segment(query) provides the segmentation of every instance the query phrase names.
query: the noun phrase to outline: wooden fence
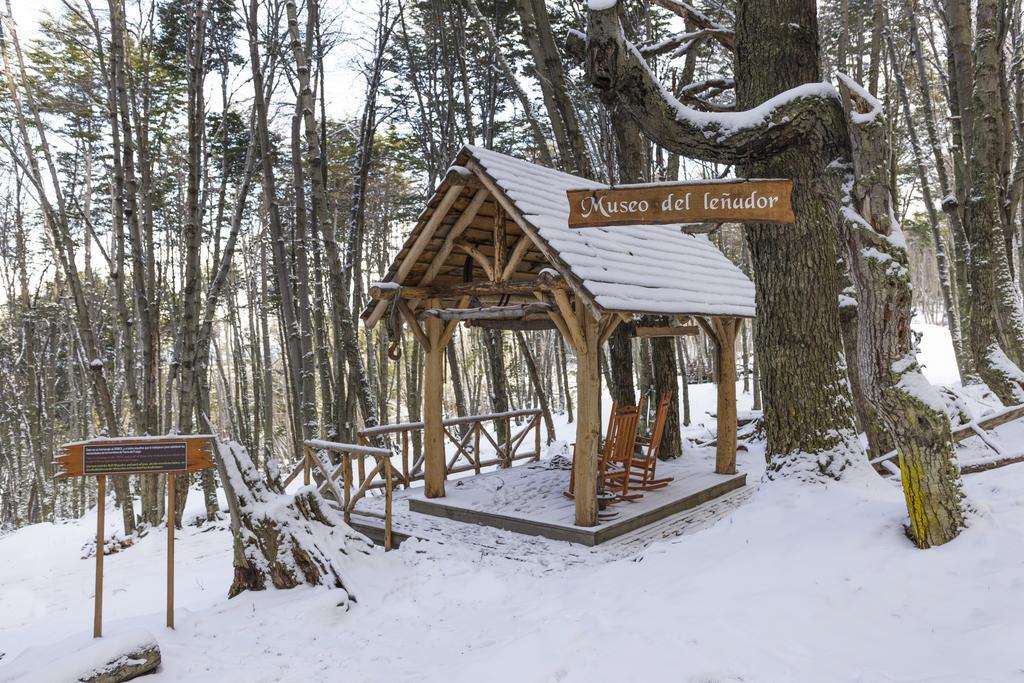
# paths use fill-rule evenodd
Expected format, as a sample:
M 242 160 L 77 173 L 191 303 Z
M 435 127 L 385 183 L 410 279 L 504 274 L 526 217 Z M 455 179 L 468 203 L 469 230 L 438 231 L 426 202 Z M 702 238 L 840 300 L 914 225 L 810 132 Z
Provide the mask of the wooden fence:
M 351 523 L 351 514 L 355 512 L 360 515 L 384 520 L 384 547 L 386 552 L 392 548 L 392 491 L 395 478 L 391 460 L 392 454 L 389 449 L 371 447 L 360 444 L 351 444 L 318 440 L 306 440 L 304 444 L 304 458 L 284 481 L 284 487 L 289 484 L 302 472 L 304 485 L 310 485 L 312 472 L 315 467 L 320 473 L 319 491 L 322 495 L 331 494 L 341 509 L 346 523 Z M 363 509 L 356 509 L 356 504 L 373 488 L 383 488 L 385 492 L 384 513 Z M 339 462 L 335 465 L 327 456 L 328 452 L 339 453 Z M 357 464 L 359 475 L 358 481 L 353 476 L 353 459 Z M 368 457 L 374 461 L 373 467 L 368 469 L 366 463 Z M 337 488 L 339 476 L 342 480 L 342 489 Z
M 473 470 L 478 475 L 483 468 L 494 466 L 509 467 L 517 460 L 539 460 L 541 452 L 541 431 L 542 411 L 538 409 L 524 409 L 512 411 L 447 419 L 442 422 L 445 441 L 455 446 L 455 452 L 447 461 L 447 473 L 452 474 Z M 398 440 L 401 468 L 396 474 L 396 482 L 408 489 L 413 481 L 424 479 L 423 452 L 412 462 L 409 435 L 424 428 L 423 422 L 410 422 L 373 427 L 358 432 L 360 446 L 366 446 L 381 438 Z M 494 456 L 484 461 L 481 446 L 484 442 L 494 448 Z M 504 440 L 499 439 L 498 424 L 503 425 Z M 525 418 L 525 423 L 513 426 L 513 421 Z M 379 488 L 383 483 L 374 483 L 370 488 Z M 532 446 L 532 450 L 521 450 L 525 447 Z M 364 479 L 361 468 L 359 480 Z
M 413 462 L 409 434 L 424 428 L 422 421 L 369 427 L 358 433 L 359 443 L 351 444 L 319 440 L 304 441 L 305 455 L 283 482 L 286 487 L 302 473 L 305 486 L 312 482 L 314 469 L 318 472 L 319 490 L 322 495 L 330 494 L 343 512 L 346 523 L 350 523 L 352 513 L 384 520 L 385 551 L 392 548 L 392 494 L 395 484 L 410 488 L 411 482 L 424 479 L 423 452 Z M 542 411 L 537 408 L 448 419 L 442 422 L 445 441 L 455 446 L 455 452 L 448 458 L 446 472 L 452 474 L 473 470 L 477 475 L 486 467 L 511 467 L 516 460 L 540 460 Z M 356 508 L 356 504 L 370 492 L 379 489 L 384 491 L 384 513 Z M 398 452 L 370 445 L 383 440 L 397 441 Z M 494 449 L 493 455 L 485 460 L 481 448 L 485 443 Z M 339 454 L 338 463 L 326 456 L 330 451 Z M 396 457 L 400 458 L 400 469 L 392 462 Z M 504 433 L 505 439 L 499 439 L 498 433 Z

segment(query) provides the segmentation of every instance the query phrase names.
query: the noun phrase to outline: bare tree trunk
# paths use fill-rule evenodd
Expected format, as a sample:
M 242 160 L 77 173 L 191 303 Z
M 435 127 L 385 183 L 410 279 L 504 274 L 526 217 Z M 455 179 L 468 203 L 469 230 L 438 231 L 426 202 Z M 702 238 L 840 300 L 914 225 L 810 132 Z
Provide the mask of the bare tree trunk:
M 924 155 L 912 118 L 909 98 L 902 70 L 898 64 L 890 30 L 887 26 L 886 39 L 886 46 L 897 90 L 907 123 L 907 132 L 915 158 L 917 174 L 923 201 L 927 210 L 936 256 L 936 262 L 942 295 L 956 360 L 961 378 L 967 377 L 972 371 L 972 367 L 968 363 L 960 332 L 960 322 L 953 295 L 953 285 L 949 261 L 941 234 L 938 215 L 931 192 L 931 188 L 925 164 Z M 917 37 L 916 19 L 911 18 L 912 43 L 919 51 L 920 47 Z M 928 125 L 934 133 L 934 124 L 930 121 L 930 94 L 925 91 L 921 95 L 929 102 L 926 106 L 926 115 L 929 119 Z M 938 158 L 941 163 L 940 178 L 945 176 L 944 159 Z
M 536 393 L 539 405 L 542 411 L 547 434 L 546 443 L 551 444 L 555 437 L 554 426 L 548 396 L 544 389 L 541 377 L 534 355 L 531 351 L 522 332 L 517 331 L 514 334 L 528 372 L 531 383 Z
M 568 94 L 564 70 L 552 29 L 546 5 L 542 0 L 516 0 L 524 36 L 532 54 L 535 72 L 539 83 L 560 156 L 560 167 L 572 173 L 585 177 L 591 177 L 593 173 L 576 111 Z
M 970 152 L 967 178 L 971 200 L 965 207 L 964 224 L 970 244 L 971 346 L 979 375 L 1006 404 L 1024 402 L 1024 374 L 1018 365 L 1024 352 L 1024 321 L 1010 274 L 1005 245 L 1001 207 L 1001 161 L 1003 157 L 1002 112 L 999 91 L 1000 76 L 1003 72 L 1003 44 L 1006 36 L 1001 27 L 1001 5 L 999 0 L 980 0 L 977 6 L 973 88 L 970 107 L 972 125 L 969 129 Z M 957 52 L 955 58 L 957 66 L 970 59 L 970 55 Z M 954 28 L 964 29 L 950 20 L 951 35 Z M 947 14 L 959 10 L 948 6 Z M 959 50 L 959 42 L 950 46 Z
M 4 25 L 14 51 L 20 77 L 16 81 L 10 62 L 7 43 L 0 45 L 0 53 L 12 103 L 14 107 L 16 126 L 22 142 L 22 149 L 17 151 L 9 147 L 8 151 L 19 164 L 32 184 L 43 213 L 43 222 L 50 233 L 52 250 L 70 288 L 74 305 L 75 321 L 83 356 L 83 362 L 88 364 L 96 410 L 100 418 L 103 431 L 110 436 L 119 435 L 120 427 L 111 392 L 104 370 L 104 361 L 93 325 L 90 311 L 75 257 L 75 250 L 70 234 L 68 215 L 53 153 L 48 144 L 44 127 L 27 72 L 17 35 L 12 22 L 5 20 Z M 117 477 L 114 482 L 115 495 L 121 508 L 126 536 L 132 534 L 136 528 L 132 497 L 126 477 Z M 25 108 L 29 110 L 38 140 L 34 142 L 29 134 Z M 44 159 L 47 174 L 44 176 L 36 153 L 37 145 Z M 20 81 L 24 98 L 24 108 L 18 86 Z M 7 0 L 8 17 L 11 17 L 11 3 Z M 56 201 L 51 201 L 50 192 Z
M 271 251 L 280 299 L 281 324 L 285 332 L 284 344 L 287 355 L 288 376 L 292 395 L 297 398 L 302 392 L 302 353 L 300 329 L 297 320 L 296 306 L 290 276 L 291 272 L 284 248 L 285 239 L 280 216 L 273 162 L 273 149 L 270 138 L 266 98 L 269 91 L 264 82 L 264 75 L 259 52 L 258 0 L 250 0 L 248 22 L 250 61 L 253 84 L 256 133 L 260 151 L 263 200 L 271 241 Z

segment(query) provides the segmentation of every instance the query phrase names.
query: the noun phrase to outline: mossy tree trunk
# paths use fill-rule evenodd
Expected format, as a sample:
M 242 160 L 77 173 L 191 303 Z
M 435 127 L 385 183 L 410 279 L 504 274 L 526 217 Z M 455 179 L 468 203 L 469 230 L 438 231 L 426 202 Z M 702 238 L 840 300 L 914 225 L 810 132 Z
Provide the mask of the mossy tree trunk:
M 882 105 L 856 84 L 841 75 L 841 91 L 848 116 L 853 164 L 843 184 L 849 190 L 843 212 L 844 232 L 848 241 L 850 268 L 858 293 L 858 332 L 857 362 L 870 412 L 870 424 L 882 426 L 898 451 L 903 487 L 910 519 L 908 534 L 920 548 L 943 544 L 956 537 L 963 525 L 960 479 L 949 424 L 942 398 L 921 373 L 911 332 L 912 296 L 906 241 L 895 216 L 889 181 L 890 151 Z

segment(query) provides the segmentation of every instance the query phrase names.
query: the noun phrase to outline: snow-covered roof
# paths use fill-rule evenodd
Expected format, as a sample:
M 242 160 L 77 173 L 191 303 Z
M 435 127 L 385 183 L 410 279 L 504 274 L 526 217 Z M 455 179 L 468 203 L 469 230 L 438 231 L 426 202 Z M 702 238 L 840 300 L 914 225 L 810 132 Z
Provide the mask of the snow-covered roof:
M 434 193 L 383 280 L 383 287 L 421 285 L 428 268 L 434 267 L 433 285 L 453 285 L 465 280 L 470 263 L 466 250 L 451 249 L 450 238 L 463 211 L 474 202 L 481 184 L 469 182 L 465 172 L 480 173 L 489 189 L 504 196 L 498 202 L 493 195 L 477 206 L 477 216 L 457 239 L 477 245 L 476 263 L 490 258 L 494 218 L 502 209 L 508 210 L 511 241 L 528 234 L 531 243 L 509 279 L 532 279 L 551 267 L 565 277 L 571 288 L 592 305 L 609 312 L 643 314 L 754 317 L 754 287 L 749 278 L 703 235 L 683 234 L 677 225 L 658 225 L 569 229 L 567 189 L 604 188 L 608 186 L 493 151 L 468 145 L 459 152 L 448 175 Z M 383 314 L 382 302 L 371 303 L 363 314 L 371 325 Z M 455 202 L 449 201 L 452 189 L 463 185 Z M 440 264 L 432 263 L 441 253 Z M 438 222 L 437 211 L 445 212 Z
M 574 229 L 568 227 L 567 189 L 605 188 L 602 184 L 479 147 L 465 146 L 456 163 L 467 155 L 475 159 L 515 205 L 524 218 L 556 253 L 597 305 L 608 311 L 643 313 L 754 317 L 754 286 L 744 273 L 704 236 L 681 233 L 679 226 L 659 225 Z

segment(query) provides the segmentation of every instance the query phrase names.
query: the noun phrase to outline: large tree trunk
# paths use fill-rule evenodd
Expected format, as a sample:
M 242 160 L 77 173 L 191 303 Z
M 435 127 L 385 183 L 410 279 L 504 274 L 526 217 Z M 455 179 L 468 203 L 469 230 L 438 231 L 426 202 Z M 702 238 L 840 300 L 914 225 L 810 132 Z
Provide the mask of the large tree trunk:
M 682 105 L 659 84 L 635 51 L 625 43 L 616 8 L 588 11 L 588 74 L 594 86 L 614 98 L 614 104 L 637 121 L 646 135 L 668 150 L 691 157 L 738 165 L 750 177 L 786 177 L 794 180 L 793 203 L 798 222 L 793 226 L 749 225 L 747 232 L 757 290 L 758 316 L 754 349 L 760 357 L 771 476 L 791 470 L 811 476 L 839 477 L 844 468 L 864 455 L 857 437 L 840 335 L 835 235 L 838 189 L 825 170 L 847 145 L 842 112 L 834 93 L 810 84 L 820 82 L 816 8 L 814 0 L 787 0 L 771 3 L 739 3 L 736 28 L 736 76 L 738 109 L 750 109 L 792 87 L 805 86 L 799 95 L 779 100 L 767 115 L 752 117 L 744 127 Z
M 251 73 L 253 80 L 255 126 L 260 152 L 263 202 L 269 229 L 274 272 L 280 303 L 279 310 L 283 329 L 290 391 L 296 402 L 302 394 L 302 350 L 295 298 L 291 278 L 291 270 L 285 249 L 285 242 L 276 187 L 276 178 L 273 155 L 274 151 L 270 136 L 267 100 L 268 89 L 264 81 L 264 72 L 259 51 L 260 30 L 258 20 L 259 3 L 255 0 L 249 2 L 248 25 Z M 302 433 L 301 426 L 292 437 L 297 450 Z
M 755 352 L 762 361 L 761 374 L 771 474 L 793 468 L 835 477 L 862 451 L 857 442 L 840 333 L 834 227 L 838 212 L 836 188 L 827 178 L 826 168 L 835 159 L 842 127 L 823 124 L 770 159 L 745 166 L 741 173 L 750 177 L 786 177 L 794 180 L 793 200 L 796 224 L 783 230 L 771 225 L 747 225 L 747 237 L 756 285 L 757 321 L 755 332 Z M 817 16 L 815 0 L 784 0 L 774 3 L 739 3 L 736 21 L 736 89 L 738 109 L 749 109 L 791 87 L 820 81 Z
M 672 397 L 664 430 L 661 447 L 658 452 L 659 457 L 663 459 L 675 458 L 682 454 L 682 443 L 680 430 L 679 413 L 678 369 L 675 356 L 674 339 L 670 337 L 658 337 L 651 340 L 655 395 L 651 397 L 650 407 L 656 407 L 660 397 L 667 393 L 671 393 Z
M 609 378 L 608 387 L 611 398 L 620 405 L 626 406 L 637 405 L 636 395 L 633 376 L 633 353 L 632 346 L 631 325 L 622 322 L 612 333 L 608 338 L 609 360 Z

